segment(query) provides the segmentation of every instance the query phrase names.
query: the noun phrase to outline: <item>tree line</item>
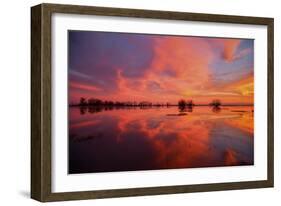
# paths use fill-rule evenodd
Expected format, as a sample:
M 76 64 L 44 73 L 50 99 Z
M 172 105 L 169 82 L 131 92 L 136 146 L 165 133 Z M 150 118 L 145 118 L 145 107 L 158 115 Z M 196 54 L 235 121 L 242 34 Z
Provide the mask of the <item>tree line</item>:
M 83 97 L 81 97 L 79 103 L 73 106 L 97 106 L 116 107 L 125 107 L 123 106 L 130 107 L 150 107 L 155 106 L 159 107 L 168 106 L 166 107 L 173 106 L 177 106 L 181 108 L 185 108 L 186 107 L 191 108 L 194 106 L 196 106 L 193 100 L 188 100 L 180 99 L 177 104 L 163 103 L 154 103 L 147 101 L 135 102 L 137 101 L 131 102 L 133 101 L 125 101 L 127 102 L 121 101 L 108 101 L 106 100 L 104 101 L 100 99 L 95 98 L 91 98 L 87 99 Z M 218 108 L 222 105 L 221 101 L 219 99 L 215 99 L 207 105 L 217 108 Z

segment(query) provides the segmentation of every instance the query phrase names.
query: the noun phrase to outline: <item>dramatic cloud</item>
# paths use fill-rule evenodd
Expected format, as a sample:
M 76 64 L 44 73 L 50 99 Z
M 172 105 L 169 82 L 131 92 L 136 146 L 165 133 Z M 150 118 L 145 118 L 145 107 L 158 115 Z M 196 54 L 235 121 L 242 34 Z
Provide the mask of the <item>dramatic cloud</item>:
M 224 59 L 228 62 L 233 62 L 231 61 L 235 60 L 235 53 L 237 48 L 240 43 L 240 40 L 235 39 L 232 39 L 228 40 L 224 40 L 222 41 L 224 46 L 223 54 L 222 54 Z
M 117 101 L 139 101 L 170 102 L 175 103 L 181 98 L 192 98 L 195 102 L 205 103 L 211 101 L 215 96 L 225 102 L 242 103 L 253 103 L 253 40 L 228 39 L 224 38 L 210 38 L 175 36 L 151 35 L 101 32 L 91 32 L 69 31 L 69 92 L 70 102 L 76 102 L 80 99 L 79 95 L 87 98 L 92 97 Z

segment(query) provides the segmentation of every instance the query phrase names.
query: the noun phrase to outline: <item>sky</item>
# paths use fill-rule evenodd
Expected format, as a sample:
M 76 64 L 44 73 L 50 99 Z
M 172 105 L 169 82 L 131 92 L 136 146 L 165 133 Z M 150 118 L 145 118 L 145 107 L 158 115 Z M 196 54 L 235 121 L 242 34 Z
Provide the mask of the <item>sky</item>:
M 220 99 L 223 104 L 253 104 L 254 98 L 254 40 L 248 39 L 215 38 L 201 37 L 140 34 L 86 31 L 68 31 L 68 53 L 69 103 L 78 103 L 81 97 L 88 98 L 97 98 L 102 100 L 123 101 L 149 101 L 155 103 L 176 103 L 181 99 L 192 100 L 198 104 L 208 104 L 214 99 Z

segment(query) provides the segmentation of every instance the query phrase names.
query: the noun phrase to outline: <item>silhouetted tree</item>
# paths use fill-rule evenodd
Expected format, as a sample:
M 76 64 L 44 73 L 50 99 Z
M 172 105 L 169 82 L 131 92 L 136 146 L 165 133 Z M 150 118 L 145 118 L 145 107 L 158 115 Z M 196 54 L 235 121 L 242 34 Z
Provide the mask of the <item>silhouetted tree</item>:
M 151 107 L 152 105 L 152 103 L 147 101 L 143 101 L 139 103 L 139 106 L 142 107 Z
M 178 101 L 178 106 L 181 107 L 185 107 L 186 105 L 186 101 L 182 99 Z
M 87 103 L 86 99 L 83 97 L 81 97 L 80 100 L 80 105 L 86 105 Z
M 194 104 L 193 100 L 187 100 L 186 102 L 186 106 L 190 108 L 191 108 L 195 105 Z
M 186 101 L 182 99 L 178 101 L 178 107 L 180 112 L 184 112 L 186 109 Z
M 93 98 L 90 98 L 88 101 L 88 105 L 92 105 L 99 106 L 103 105 L 103 104 L 102 100 Z
M 220 100 L 218 99 L 213 100 L 210 104 L 212 106 L 216 108 L 220 107 L 222 104 Z
M 110 107 L 114 106 L 114 102 L 112 101 L 108 101 L 108 106 Z

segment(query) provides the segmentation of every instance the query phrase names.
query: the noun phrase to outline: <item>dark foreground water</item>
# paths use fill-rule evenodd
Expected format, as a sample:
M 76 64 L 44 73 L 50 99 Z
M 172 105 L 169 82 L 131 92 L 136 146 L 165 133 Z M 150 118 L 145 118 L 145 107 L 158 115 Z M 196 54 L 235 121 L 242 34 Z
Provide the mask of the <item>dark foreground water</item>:
M 147 170 L 181 168 L 250 165 L 254 163 L 253 107 L 249 106 L 221 107 L 221 109 L 213 109 L 207 106 L 199 106 L 179 112 L 178 107 L 172 107 L 148 108 L 144 109 L 138 108 L 128 108 L 110 109 L 91 107 L 70 107 L 69 112 L 69 174 L 80 173 L 126 171 Z

